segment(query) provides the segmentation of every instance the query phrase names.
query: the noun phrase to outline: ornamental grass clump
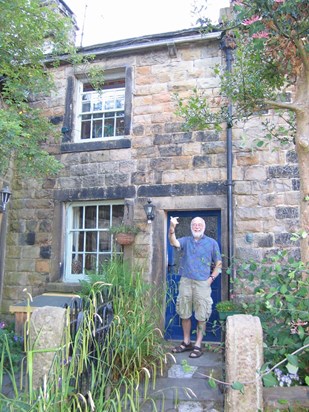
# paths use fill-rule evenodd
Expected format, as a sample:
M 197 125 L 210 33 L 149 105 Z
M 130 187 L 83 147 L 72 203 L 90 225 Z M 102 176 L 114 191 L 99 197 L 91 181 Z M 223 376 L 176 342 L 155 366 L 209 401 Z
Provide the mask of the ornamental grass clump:
M 157 373 L 162 373 L 165 359 L 164 342 L 161 331 L 157 327 L 161 313 L 160 309 L 162 305 L 157 290 L 143 280 L 143 271 L 131 269 L 119 260 L 114 260 L 95 275 L 89 275 L 87 283 L 82 285 L 83 310 L 78 316 L 78 327 L 74 337 L 70 325 L 70 314 L 68 309 L 68 320 L 63 343 L 58 349 L 54 350 L 55 356 L 49 375 L 44 377 L 41 388 L 33 389 L 32 380 L 34 371 L 32 361 L 36 352 L 27 344 L 27 381 L 20 386 L 12 372 L 7 371 L 12 383 L 13 390 L 9 396 L 2 390 L 3 374 L 0 380 L 0 397 L 1 411 L 39 412 L 44 411 L 62 412 L 93 411 L 115 412 L 120 411 L 142 411 L 145 403 L 154 405 L 152 411 L 157 411 L 154 402 L 149 396 L 150 377 L 154 385 Z M 97 310 L 102 305 L 110 309 L 112 304 L 113 316 L 104 317 L 104 313 Z M 99 328 L 103 331 L 98 339 Z

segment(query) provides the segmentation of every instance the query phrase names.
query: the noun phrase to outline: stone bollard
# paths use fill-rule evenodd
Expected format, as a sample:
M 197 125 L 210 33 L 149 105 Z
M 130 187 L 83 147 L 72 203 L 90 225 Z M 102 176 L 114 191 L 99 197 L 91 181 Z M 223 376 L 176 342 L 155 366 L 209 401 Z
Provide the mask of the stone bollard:
M 225 349 L 226 383 L 240 382 L 242 383 L 253 382 L 245 385 L 243 394 L 238 390 L 228 388 L 225 397 L 225 403 L 224 412 L 230 412 L 243 411 L 254 412 L 263 410 L 263 387 L 261 379 L 257 379 L 257 372 L 261 367 L 263 363 L 263 333 L 259 317 L 248 315 L 234 315 L 227 318 L 226 327 Z
M 33 357 L 33 389 L 37 389 L 42 385 L 44 376 L 49 374 L 57 350 L 63 345 L 64 339 L 64 333 L 66 322 L 66 308 L 46 306 L 34 310 L 30 319 L 30 349 L 37 350 L 51 349 L 51 351 L 45 352 L 34 352 Z

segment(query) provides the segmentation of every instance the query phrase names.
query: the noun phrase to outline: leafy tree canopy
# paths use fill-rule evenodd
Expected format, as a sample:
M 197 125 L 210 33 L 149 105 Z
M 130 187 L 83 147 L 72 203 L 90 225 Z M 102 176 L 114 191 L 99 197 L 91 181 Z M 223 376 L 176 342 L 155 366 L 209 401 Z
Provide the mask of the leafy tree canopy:
M 72 52 L 73 48 L 70 38 L 72 31 L 72 21 L 60 13 L 56 1 L 26 0 L 0 0 L 0 159 L 0 175 L 6 172 L 12 160 L 17 172 L 21 174 L 43 175 L 55 173 L 61 167 L 55 158 L 41 148 L 48 137 L 55 136 L 52 124 L 42 115 L 40 110 L 30 106 L 35 97 L 49 95 L 53 87 L 53 83 L 50 72 L 47 68 L 46 53 L 49 53 L 49 60 L 56 64 L 57 56 Z
M 308 172 L 309 158 L 309 63 L 308 55 L 309 9 L 307 0 L 232 0 L 232 14 L 216 27 L 212 26 L 207 18 L 198 18 L 203 31 L 220 30 L 224 37 L 223 48 L 232 52 L 233 58 L 232 69 L 227 71 L 225 67 L 218 67 L 214 70 L 220 78 L 221 93 L 217 100 L 210 99 L 203 90 L 195 90 L 189 100 L 178 97 L 177 114 L 184 118 L 186 127 L 192 129 L 203 129 L 211 127 L 221 128 L 222 122 L 227 122 L 230 127 L 236 120 L 245 120 L 265 109 L 274 109 L 287 125 L 283 127 L 281 122 L 277 128 L 264 117 L 265 136 L 270 142 L 279 139 L 281 143 L 294 142 L 298 158 L 301 188 L 299 237 L 301 241 L 302 258 L 305 262 L 309 260 L 308 234 L 309 230 L 309 176 Z M 258 142 L 259 146 L 265 145 L 266 140 Z

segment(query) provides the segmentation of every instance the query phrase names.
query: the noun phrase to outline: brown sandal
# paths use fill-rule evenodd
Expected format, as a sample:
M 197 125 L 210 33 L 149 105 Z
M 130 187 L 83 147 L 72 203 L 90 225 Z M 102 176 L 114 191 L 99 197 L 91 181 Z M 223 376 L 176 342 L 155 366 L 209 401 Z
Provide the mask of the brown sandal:
M 181 353 L 187 351 L 189 351 L 193 349 L 193 346 L 191 342 L 188 344 L 187 344 L 183 341 L 180 345 L 175 347 L 172 349 L 172 353 Z
M 201 348 L 197 346 L 194 346 L 192 351 L 189 356 L 191 358 L 198 358 L 203 355 L 203 352 Z

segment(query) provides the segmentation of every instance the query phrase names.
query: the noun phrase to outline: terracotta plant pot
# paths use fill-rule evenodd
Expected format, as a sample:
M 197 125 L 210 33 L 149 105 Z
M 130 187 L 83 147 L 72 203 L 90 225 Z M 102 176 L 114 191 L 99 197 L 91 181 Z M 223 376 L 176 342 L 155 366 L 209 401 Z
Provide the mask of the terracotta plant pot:
M 131 233 L 119 233 L 115 235 L 115 239 L 118 244 L 123 245 L 129 245 L 133 243 L 135 239 L 135 235 Z

